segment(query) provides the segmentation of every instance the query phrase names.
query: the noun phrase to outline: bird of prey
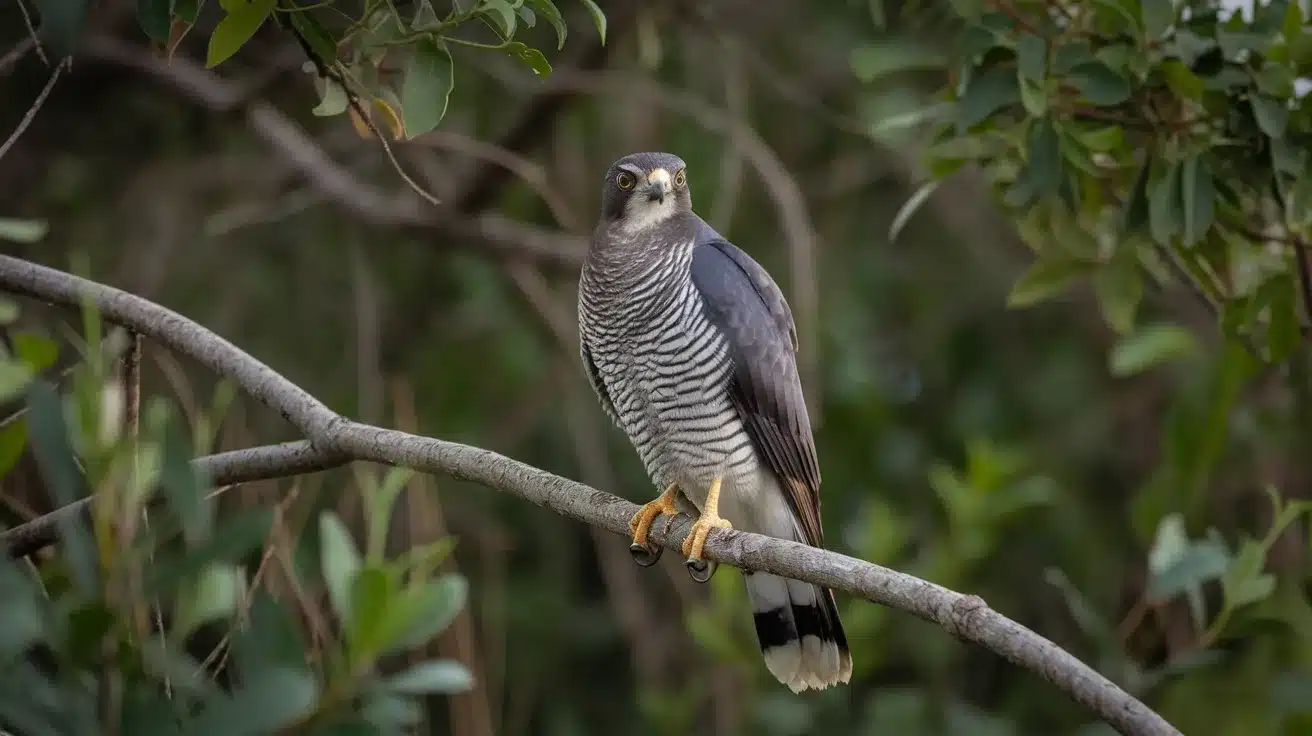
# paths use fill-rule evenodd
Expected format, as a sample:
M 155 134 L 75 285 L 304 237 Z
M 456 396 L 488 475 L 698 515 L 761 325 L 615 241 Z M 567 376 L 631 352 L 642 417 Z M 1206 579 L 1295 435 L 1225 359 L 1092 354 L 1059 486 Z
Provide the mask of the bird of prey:
M 634 153 L 615 162 L 604 177 L 600 217 L 580 275 L 578 308 L 581 360 L 605 413 L 627 434 L 661 494 L 633 516 L 631 553 L 643 567 L 656 563 L 662 549 L 647 540 L 654 519 L 667 513 L 666 529 L 681 509 L 697 519 L 682 549 L 692 579 L 704 583 L 715 571 L 701 556 L 710 531 L 733 528 L 822 547 L 818 460 L 796 362 L 796 333 L 790 307 L 767 271 L 693 212 L 684 160 L 669 153 Z M 831 590 L 760 572 L 744 574 L 752 606 L 757 637 L 768 670 L 794 692 L 849 682 L 851 656 Z

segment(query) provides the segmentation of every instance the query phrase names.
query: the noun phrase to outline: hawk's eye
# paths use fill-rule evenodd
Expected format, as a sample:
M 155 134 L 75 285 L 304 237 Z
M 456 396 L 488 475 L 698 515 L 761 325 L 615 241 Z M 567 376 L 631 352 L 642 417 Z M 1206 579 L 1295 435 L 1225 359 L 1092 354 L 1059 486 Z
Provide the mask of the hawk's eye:
M 676 174 L 674 178 L 674 186 L 680 188 L 684 186 L 686 182 L 686 177 L 685 172 L 682 168 Z
M 632 189 L 636 182 L 635 177 L 631 174 L 627 172 L 620 172 L 616 179 L 617 186 L 622 190 L 628 190 Z

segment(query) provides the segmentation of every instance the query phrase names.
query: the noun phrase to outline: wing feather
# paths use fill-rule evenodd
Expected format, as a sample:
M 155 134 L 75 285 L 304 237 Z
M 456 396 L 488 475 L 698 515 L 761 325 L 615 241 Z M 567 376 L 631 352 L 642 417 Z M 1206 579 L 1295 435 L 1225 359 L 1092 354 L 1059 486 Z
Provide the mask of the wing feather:
M 820 476 L 818 460 L 796 362 L 797 336 L 791 311 L 777 283 L 750 256 L 705 226 L 692 255 L 691 271 L 693 282 L 705 302 L 710 322 L 720 329 L 729 341 L 733 371 L 730 389 L 732 400 L 758 453 L 780 480 L 787 499 L 810 544 L 820 546 L 823 540 L 819 498 Z

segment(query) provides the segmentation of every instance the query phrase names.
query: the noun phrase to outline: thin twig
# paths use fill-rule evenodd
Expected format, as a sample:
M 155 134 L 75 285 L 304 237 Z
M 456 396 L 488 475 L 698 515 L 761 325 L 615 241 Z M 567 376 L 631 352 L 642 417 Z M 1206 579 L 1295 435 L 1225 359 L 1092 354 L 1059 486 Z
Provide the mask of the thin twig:
M 369 114 L 365 111 L 358 98 L 353 92 L 348 92 L 349 103 L 363 122 L 378 139 L 388 159 L 395 171 L 412 190 L 431 205 L 440 206 L 440 201 L 433 195 L 426 190 L 407 173 L 396 157 L 390 145 Z
M 11 67 L 23 58 L 28 52 L 37 47 L 37 43 L 34 36 L 27 36 L 21 40 L 8 52 L 2 57 L 0 57 L 0 76 L 7 75 Z
M 30 125 L 51 92 L 60 75 L 68 62 L 65 61 L 56 66 L 45 86 L 32 105 L 25 114 L 11 135 L 0 147 L 0 159 L 6 154 Z
M 0 289 L 67 305 L 92 304 L 109 318 L 184 354 L 234 382 L 263 404 L 279 412 L 312 442 L 309 452 L 326 454 L 331 461 L 362 460 L 446 475 L 510 493 L 561 515 L 627 537 L 629 522 L 639 506 L 623 499 L 485 449 L 354 422 L 332 411 L 321 401 L 226 340 L 186 317 L 129 293 L 22 260 L 0 255 Z M 843 591 L 903 611 L 939 625 L 955 637 L 974 642 L 1043 677 L 1125 735 L 1179 735 L 1179 731 L 1133 696 L 1047 639 L 991 609 L 981 597 L 962 594 L 897 571 L 817 547 L 735 530 L 718 530 L 707 539 L 704 555 L 708 560 Z M 681 514 L 671 525 L 655 524 L 650 540 L 668 549 L 680 549 L 693 521 Z M 55 526 L 44 518 L 31 523 Z
M 36 52 L 43 63 L 49 66 L 50 62 L 40 42 L 39 37 L 23 0 L 15 0 L 24 19 L 25 24 L 29 34 L 29 38 L 33 41 Z

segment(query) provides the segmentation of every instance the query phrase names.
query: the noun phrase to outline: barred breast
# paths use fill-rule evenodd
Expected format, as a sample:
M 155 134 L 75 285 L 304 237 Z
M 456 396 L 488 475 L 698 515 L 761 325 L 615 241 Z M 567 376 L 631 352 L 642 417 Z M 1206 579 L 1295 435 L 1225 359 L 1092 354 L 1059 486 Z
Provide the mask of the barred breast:
M 727 342 L 705 316 L 701 298 L 689 275 L 692 244 L 671 249 L 639 268 L 601 262 L 586 266 L 580 282 L 580 333 L 615 410 L 617 421 L 633 443 L 655 484 L 677 483 L 699 507 L 713 476 L 721 476 L 729 487 L 758 482 L 756 457 L 749 438 L 730 399 L 727 388 L 732 369 Z

